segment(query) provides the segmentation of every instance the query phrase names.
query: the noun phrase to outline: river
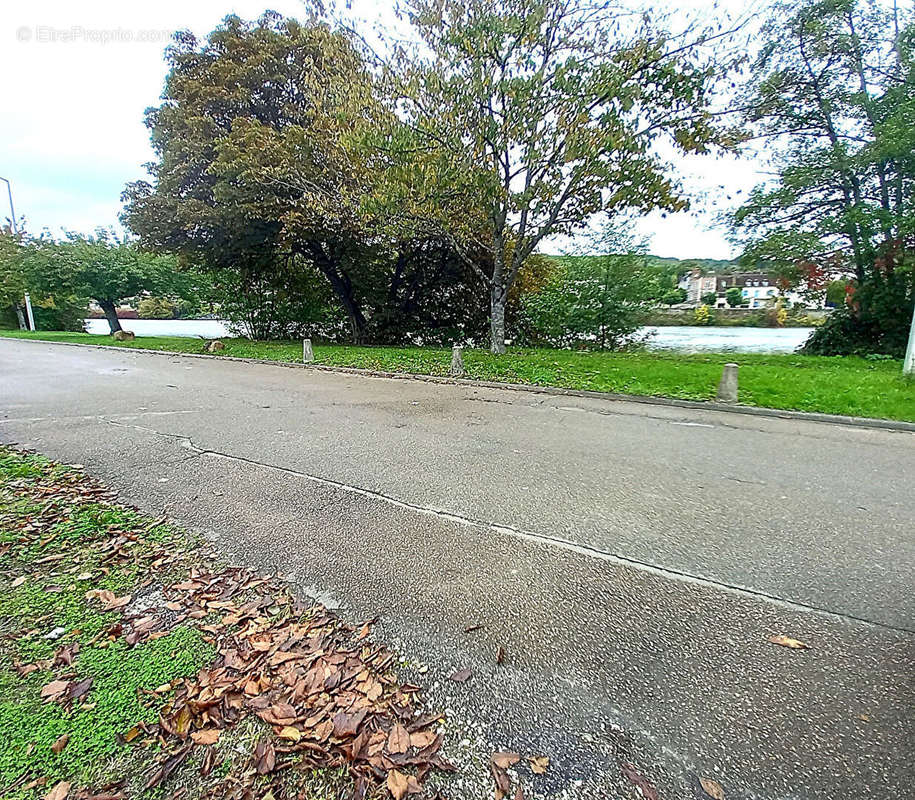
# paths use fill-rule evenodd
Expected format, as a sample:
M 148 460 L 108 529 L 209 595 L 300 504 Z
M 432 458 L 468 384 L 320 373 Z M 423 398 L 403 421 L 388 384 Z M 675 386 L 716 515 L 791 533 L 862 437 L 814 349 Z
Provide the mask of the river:
M 667 349 L 688 352 L 738 352 L 779 353 L 792 352 L 807 339 L 814 328 L 781 328 L 725 327 L 666 326 L 642 328 L 638 334 L 652 334 L 647 342 L 648 349 Z M 210 339 L 231 337 L 235 335 L 229 331 L 224 322 L 219 320 L 140 320 L 122 320 L 123 327 L 139 336 L 164 336 L 197 337 Z M 109 329 L 105 319 L 91 319 L 86 321 L 88 333 L 106 334 Z

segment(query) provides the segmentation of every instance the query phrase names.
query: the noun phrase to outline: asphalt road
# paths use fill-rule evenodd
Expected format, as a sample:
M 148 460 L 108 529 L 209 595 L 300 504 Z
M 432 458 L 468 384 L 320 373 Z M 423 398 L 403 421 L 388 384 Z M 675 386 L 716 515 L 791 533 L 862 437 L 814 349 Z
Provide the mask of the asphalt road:
M 304 590 L 355 618 L 381 615 L 381 634 L 396 645 L 433 703 L 452 711 L 451 754 L 468 766 L 451 789 L 454 796 L 482 797 L 487 753 L 508 748 L 551 756 L 546 777 L 525 776 L 529 797 L 639 797 L 621 766 L 629 762 L 666 798 L 704 797 L 698 778 L 716 779 L 729 798 L 911 797 L 915 783 L 915 690 L 911 679 L 915 644 L 915 434 L 654 406 L 197 359 L 0 340 L 0 442 L 14 442 L 87 467 L 149 513 L 162 513 L 219 541 L 229 558 L 281 571 Z M 782 632 L 810 644 L 809 650 L 789 651 L 767 641 Z M 475 676 L 461 686 L 446 678 L 465 665 Z M 507 654 L 504 666 L 494 664 L 499 645 Z

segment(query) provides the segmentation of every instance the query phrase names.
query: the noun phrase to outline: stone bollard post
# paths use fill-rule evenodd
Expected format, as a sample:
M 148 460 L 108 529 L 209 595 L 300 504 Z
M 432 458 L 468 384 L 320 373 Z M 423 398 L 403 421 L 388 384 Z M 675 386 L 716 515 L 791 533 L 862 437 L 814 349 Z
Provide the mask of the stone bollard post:
M 726 363 L 718 386 L 717 395 L 717 401 L 725 403 L 736 403 L 738 400 L 738 372 L 739 366 L 735 363 Z
M 303 339 L 303 363 L 310 363 L 314 362 L 314 356 L 313 351 L 312 344 L 310 339 Z
M 452 352 L 452 359 L 449 374 L 454 377 L 460 377 L 464 375 L 464 366 L 462 356 L 462 348 L 459 346 L 454 346 Z

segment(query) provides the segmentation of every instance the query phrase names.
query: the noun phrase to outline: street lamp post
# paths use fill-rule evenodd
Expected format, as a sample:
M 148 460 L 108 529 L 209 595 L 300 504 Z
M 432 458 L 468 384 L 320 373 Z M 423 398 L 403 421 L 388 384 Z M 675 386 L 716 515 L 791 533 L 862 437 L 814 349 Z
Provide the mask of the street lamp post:
M 913 307 L 913 316 L 909 334 L 908 343 L 903 365 L 903 374 L 909 376 L 915 376 L 915 307 Z
M 8 197 L 11 213 L 10 219 L 12 232 L 17 234 L 17 227 L 16 218 L 11 190 L 11 184 L 9 180 L 1 176 L 0 181 L 6 182 L 8 193 Z M 29 330 L 34 331 L 35 326 L 29 292 L 26 292 L 24 296 L 28 325 Z

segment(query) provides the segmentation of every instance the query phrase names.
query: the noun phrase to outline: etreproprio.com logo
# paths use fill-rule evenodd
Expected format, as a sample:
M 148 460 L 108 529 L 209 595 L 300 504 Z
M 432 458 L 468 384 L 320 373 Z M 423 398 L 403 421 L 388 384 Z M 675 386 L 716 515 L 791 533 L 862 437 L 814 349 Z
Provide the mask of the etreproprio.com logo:
M 16 30 L 16 39 L 21 43 L 33 42 L 43 44 L 53 43 L 70 44 L 74 43 L 101 44 L 157 43 L 168 42 L 171 38 L 174 31 L 162 29 L 98 28 L 90 28 L 78 25 L 59 27 L 51 25 L 23 25 Z

